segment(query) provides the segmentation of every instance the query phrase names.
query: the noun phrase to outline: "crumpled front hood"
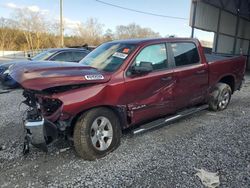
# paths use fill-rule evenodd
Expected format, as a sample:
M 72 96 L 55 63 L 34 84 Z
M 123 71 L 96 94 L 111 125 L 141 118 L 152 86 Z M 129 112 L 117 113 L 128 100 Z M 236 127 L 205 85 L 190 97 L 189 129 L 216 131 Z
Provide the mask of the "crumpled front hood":
M 10 68 L 10 76 L 22 86 L 23 88 L 28 89 L 42 91 L 42 90 L 54 87 L 63 86 L 74 85 L 78 85 L 90 83 L 104 83 L 109 81 L 111 76 L 109 73 L 105 73 L 97 70 L 97 69 L 80 64 L 76 63 L 60 62 L 51 62 L 48 61 L 44 62 L 27 62 L 16 64 Z

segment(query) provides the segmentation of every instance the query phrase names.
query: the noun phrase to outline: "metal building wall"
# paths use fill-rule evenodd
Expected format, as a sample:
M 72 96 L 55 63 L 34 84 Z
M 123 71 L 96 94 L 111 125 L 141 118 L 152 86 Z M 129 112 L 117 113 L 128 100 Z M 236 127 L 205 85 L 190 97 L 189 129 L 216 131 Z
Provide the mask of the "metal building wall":
M 214 38 L 213 53 L 232 54 L 237 55 L 241 54 L 245 55 L 249 57 L 250 55 L 250 20 L 243 17 L 238 14 L 233 13 L 227 10 L 220 7 L 220 1 L 214 1 L 213 3 L 217 2 L 219 5 L 210 4 L 208 0 L 192 0 L 191 12 L 190 17 L 190 25 L 193 28 L 202 29 L 200 30 L 210 31 L 215 33 Z M 233 10 L 238 10 L 233 3 L 235 1 L 229 1 L 227 6 Z M 250 69 L 250 58 L 248 58 L 248 69 Z

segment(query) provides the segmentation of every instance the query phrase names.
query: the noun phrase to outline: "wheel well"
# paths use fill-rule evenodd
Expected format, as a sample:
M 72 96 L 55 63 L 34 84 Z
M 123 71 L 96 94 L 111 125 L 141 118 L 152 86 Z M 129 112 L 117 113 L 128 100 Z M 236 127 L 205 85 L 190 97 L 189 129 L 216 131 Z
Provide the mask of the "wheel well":
M 224 83 L 229 85 L 233 93 L 235 89 L 235 81 L 233 76 L 226 76 L 222 78 L 219 82 Z
M 124 107 L 120 107 L 104 105 L 103 106 L 99 106 L 88 109 L 85 110 L 78 113 L 71 121 L 71 126 L 69 128 L 70 133 L 72 136 L 74 128 L 77 121 L 82 114 L 92 109 L 97 108 L 104 107 L 109 109 L 113 111 L 117 116 L 120 122 L 121 128 L 122 129 L 126 128 L 128 120 L 127 119 L 126 108 Z

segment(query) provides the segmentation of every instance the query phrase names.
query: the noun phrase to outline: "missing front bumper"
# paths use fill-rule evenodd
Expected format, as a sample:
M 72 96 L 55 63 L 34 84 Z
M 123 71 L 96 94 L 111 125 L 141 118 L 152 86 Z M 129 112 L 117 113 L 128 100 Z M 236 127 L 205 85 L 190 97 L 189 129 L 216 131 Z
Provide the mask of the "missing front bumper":
M 26 128 L 26 133 L 24 145 L 24 153 L 29 150 L 29 143 L 30 143 L 37 148 L 41 149 L 43 151 L 48 152 L 48 147 L 46 146 L 58 137 L 58 133 L 56 125 L 51 122 L 48 121 L 43 118 L 40 120 L 27 120 L 24 122 L 25 130 Z

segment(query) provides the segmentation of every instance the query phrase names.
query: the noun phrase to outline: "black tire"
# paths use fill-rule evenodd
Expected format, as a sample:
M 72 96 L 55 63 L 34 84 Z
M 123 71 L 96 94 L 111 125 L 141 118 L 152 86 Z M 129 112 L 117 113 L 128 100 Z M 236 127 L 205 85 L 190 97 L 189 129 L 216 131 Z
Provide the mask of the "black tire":
M 81 115 L 76 124 L 74 128 L 74 132 L 73 137 L 75 150 L 79 156 L 86 160 L 93 160 L 104 157 L 109 153 L 116 149 L 120 144 L 121 132 L 121 128 L 119 120 L 115 113 L 111 110 L 107 108 L 102 107 L 100 108 L 96 108 L 88 111 Z M 104 137 L 103 134 L 99 134 L 98 130 L 95 131 L 95 128 L 101 129 L 102 122 L 107 122 L 103 129 L 103 133 L 105 132 L 111 134 L 112 129 L 112 139 L 110 136 Z M 97 142 L 92 141 L 98 137 Z M 101 122 L 98 126 L 98 121 Z M 104 145 L 106 147 L 100 147 Z
M 217 84 L 216 85 L 214 91 L 210 94 L 210 98 L 208 103 L 209 105 L 209 109 L 213 111 L 220 111 L 226 109 L 229 103 L 230 103 L 232 92 L 231 87 L 227 84 L 223 83 L 219 83 Z

